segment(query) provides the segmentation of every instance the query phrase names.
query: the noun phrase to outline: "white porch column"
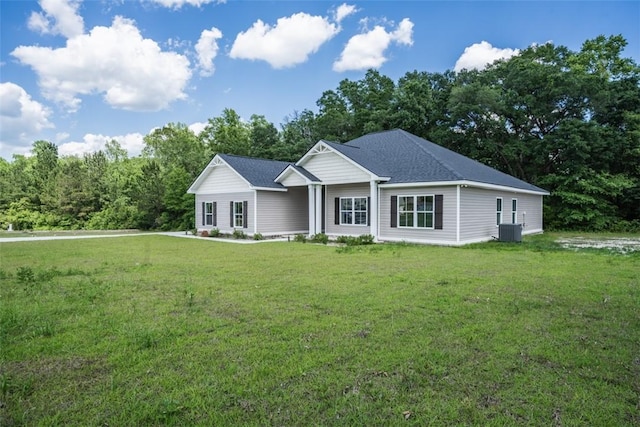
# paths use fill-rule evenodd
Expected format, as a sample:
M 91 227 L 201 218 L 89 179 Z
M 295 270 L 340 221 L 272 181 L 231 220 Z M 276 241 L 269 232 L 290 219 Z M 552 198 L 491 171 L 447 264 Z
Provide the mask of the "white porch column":
M 322 185 L 315 185 L 315 230 L 314 234 L 321 233 L 322 229 Z
M 315 189 L 313 184 L 308 184 L 308 222 L 309 228 L 308 232 L 309 236 L 316 234 L 315 231 L 316 220 L 315 217 Z
M 378 235 L 378 183 L 374 180 L 370 180 L 370 202 L 371 206 L 369 206 L 370 228 L 370 232 L 376 242 Z

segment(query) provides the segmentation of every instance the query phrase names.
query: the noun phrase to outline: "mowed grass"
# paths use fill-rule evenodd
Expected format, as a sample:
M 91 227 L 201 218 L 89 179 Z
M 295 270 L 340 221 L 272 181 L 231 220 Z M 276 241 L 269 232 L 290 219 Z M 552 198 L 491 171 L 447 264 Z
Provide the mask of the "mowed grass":
M 349 248 L 281 242 L 245 245 L 161 236 L 133 236 L 121 238 L 13 243 L 0 245 L 0 425 L 406 425 L 639 425 L 640 417 L 640 256 L 596 251 L 562 251 L 546 236 L 527 237 L 522 244 L 490 243 L 461 248 L 402 245 L 383 245 Z

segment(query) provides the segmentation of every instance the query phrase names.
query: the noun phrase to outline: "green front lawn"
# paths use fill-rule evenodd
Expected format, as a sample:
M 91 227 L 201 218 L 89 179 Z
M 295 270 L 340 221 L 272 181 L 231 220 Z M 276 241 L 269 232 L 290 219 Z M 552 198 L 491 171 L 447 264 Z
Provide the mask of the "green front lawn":
M 563 250 L 547 235 L 527 237 L 522 244 L 489 243 L 460 248 L 402 245 L 381 245 L 343 248 L 294 242 L 272 242 L 250 245 L 158 236 L 0 244 L 0 425 L 395 425 L 640 425 L 640 253 L 621 255 L 602 250 Z

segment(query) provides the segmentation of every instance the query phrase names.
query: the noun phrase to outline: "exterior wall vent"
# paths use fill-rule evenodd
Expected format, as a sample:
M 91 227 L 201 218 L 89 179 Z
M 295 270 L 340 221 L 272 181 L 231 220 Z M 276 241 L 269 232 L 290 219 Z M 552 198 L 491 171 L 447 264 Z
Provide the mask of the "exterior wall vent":
M 499 241 L 504 242 L 522 242 L 522 224 L 499 224 Z

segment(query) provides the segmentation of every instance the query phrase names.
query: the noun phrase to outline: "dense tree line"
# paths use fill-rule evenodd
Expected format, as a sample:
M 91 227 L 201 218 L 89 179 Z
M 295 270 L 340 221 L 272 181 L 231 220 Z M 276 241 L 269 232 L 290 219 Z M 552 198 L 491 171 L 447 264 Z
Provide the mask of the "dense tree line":
M 143 154 L 132 158 L 113 140 L 101 151 L 79 157 L 59 157 L 56 145 L 46 141 L 34 141 L 31 157 L 16 155 L 11 162 L 0 159 L 0 225 L 5 229 L 10 222 L 17 229 L 58 228 L 141 228 L 184 229 L 193 227 L 193 197 L 185 191 L 216 152 L 295 161 L 320 139 L 344 142 L 370 132 L 401 128 L 551 191 L 545 202 L 545 227 L 555 229 L 640 230 L 640 67 L 631 59 L 620 56 L 627 42 L 621 36 L 601 37 L 586 41 L 577 53 L 551 43 L 531 47 L 510 59 L 498 61 L 483 70 L 437 73 L 409 71 L 396 82 L 372 69 L 360 81 L 342 80 L 336 89 L 324 91 L 318 100 L 316 112 L 309 109 L 293 114 L 278 128 L 258 114 L 244 122 L 234 110 L 225 109 L 221 116 L 209 119 L 207 127 L 197 136 L 184 124 L 171 123 L 146 135 Z

